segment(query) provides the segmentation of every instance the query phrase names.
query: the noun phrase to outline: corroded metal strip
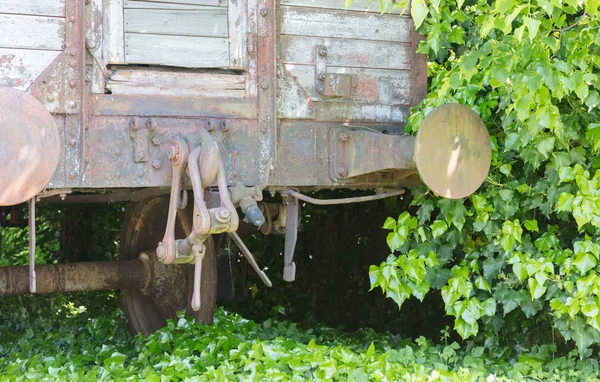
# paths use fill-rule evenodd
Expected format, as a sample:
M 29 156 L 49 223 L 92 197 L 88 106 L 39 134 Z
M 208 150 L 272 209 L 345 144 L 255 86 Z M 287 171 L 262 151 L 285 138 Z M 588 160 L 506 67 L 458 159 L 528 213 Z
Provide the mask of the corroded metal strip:
M 39 294 L 54 293 L 63 293 L 104 290 L 119 289 L 142 289 L 148 284 L 150 275 L 148 269 L 141 260 L 125 260 L 120 261 L 85 263 L 59 264 L 53 265 L 36 265 L 37 288 L 35 292 Z M 0 295 L 21 295 L 29 293 L 29 268 L 25 266 L 12 266 L 10 267 L 0 267 Z
M 260 155 L 260 162 L 261 173 L 266 173 L 264 167 L 269 163 L 275 163 L 276 159 L 277 151 L 275 140 L 277 136 L 277 129 L 278 125 L 277 121 L 276 106 L 277 101 L 276 96 L 276 52 L 277 30 L 277 1 L 273 0 L 258 0 L 258 38 L 257 49 L 258 71 L 258 123 L 259 129 L 262 134 L 260 146 L 258 148 Z
M 411 19 L 410 23 L 412 32 L 411 37 L 412 44 L 411 71 L 411 106 L 415 106 L 423 100 L 427 95 L 427 55 L 417 53 L 416 51 L 420 42 L 424 40 L 426 37 L 417 33 L 414 27 L 414 23 Z
M 255 119 L 257 115 L 257 106 L 255 100 L 251 100 L 232 98 L 181 97 L 175 96 L 141 95 L 92 95 L 92 116 L 134 116 L 147 117 L 151 116 L 180 117 L 204 117 L 227 118 Z

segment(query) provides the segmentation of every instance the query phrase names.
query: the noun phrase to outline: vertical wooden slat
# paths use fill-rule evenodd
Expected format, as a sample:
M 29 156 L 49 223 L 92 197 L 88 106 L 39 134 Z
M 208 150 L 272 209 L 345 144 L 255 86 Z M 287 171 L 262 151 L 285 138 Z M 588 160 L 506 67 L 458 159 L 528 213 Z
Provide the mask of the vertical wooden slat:
M 123 0 L 104 0 L 104 7 L 105 11 L 104 16 L 104 30 L 103 55 L 105 64 L 124 64 L 125 62 L 124 30 L 123 9 Z
M 257 79 L 257 66 L 258 68 L 257 59 L 257 23 L 258 7 L 257 0 L 247 0 L 247 27 L 245 39 L 246 39 L 247 65 L 246 97 L 253 98 L 257 96 L 257 88 L 258 84 Z
M 247 0 L 230 0 L 228 7 L 228 18 L 229 40 L 230 64 L 230 68 L 241 69 L 247 69 L 247 51 L 246 42 L 247 20 Z

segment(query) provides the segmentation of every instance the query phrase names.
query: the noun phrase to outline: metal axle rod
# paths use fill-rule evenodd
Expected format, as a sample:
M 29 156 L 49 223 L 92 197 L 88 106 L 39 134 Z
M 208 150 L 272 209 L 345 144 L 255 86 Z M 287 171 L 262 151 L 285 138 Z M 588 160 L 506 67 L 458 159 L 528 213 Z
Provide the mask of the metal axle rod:
M 133 260 L 101 262 L 91 262 L 49 265 L 36 265 L 37 294 L 77 292 L 122 289 L 143 289 L 150 283 L 150 267 L 142 261 L 137 259 Z M 25 266 L 0 267 L 0 295 L 20 295 L 29 294 L 29 268 Z

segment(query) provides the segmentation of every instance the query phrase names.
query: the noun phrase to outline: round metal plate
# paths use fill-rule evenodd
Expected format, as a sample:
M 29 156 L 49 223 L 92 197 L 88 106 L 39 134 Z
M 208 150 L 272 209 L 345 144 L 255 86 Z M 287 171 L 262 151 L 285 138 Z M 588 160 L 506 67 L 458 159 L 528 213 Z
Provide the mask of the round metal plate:
M 486 126 L 478 115 L 468 107 L 458 104 L 447 104 L 437 108 L 425 118 L 417 134 L 415 145 L 415 159 L 418 171 L 424 183 L 433 191 L 441 196 L 452 199 L 457 199 L 465 197 L 476 191 L 481 185 L 487 176 L 491 161 L 491 141 Z
M 22 91 L 10 88 L 0 87 L 0 205 L 12 205 L 21 203 L 37 195 L 49 182 L 57 168 L 60 154 L 60 139 L 58 130 L 52 116 L 43 104 L 32 96 Z

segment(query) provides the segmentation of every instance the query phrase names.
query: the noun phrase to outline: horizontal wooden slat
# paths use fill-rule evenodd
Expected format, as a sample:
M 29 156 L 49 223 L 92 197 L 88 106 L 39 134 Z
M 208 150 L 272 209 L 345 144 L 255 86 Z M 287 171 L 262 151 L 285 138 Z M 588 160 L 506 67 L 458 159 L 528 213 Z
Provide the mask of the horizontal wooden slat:
M 50 64 L 61 52 L 55 51 L 41 51 L 21 49 L 0 49 L 0 87 L 12 87 L 23 90 L 26 90 L 33 82 Z
M 281 33 L 286 34 L 308 36 L 387 41 L 411 42 L 411 27 L 410 18 L 396 15 L 387 15 L 367 14 L 359 12 L 350 12 L 335 10 L 327 10 L 285 6 L 281 8 L 282 16 Z
M 142 1 L 130 0 L 125 0 L 125 2 L 130 4 L 132 3 L 139 2 L 156 3 L 160 6 L 168 6 L 172 4 L 177 5 L 196 5 L 219 6 L 227 6 L 227 0 L 146 0 Z
M 43 50 L 62 50 L 62 46 L 65 32 L 65 22 L 63 18 L 33 16 L 19 15 L 0 15 L 0 48 L 17 48 Z
M 280 39 L 281 44 L 282 58 L 285 63 L 296 64 L 313 64 L 316 45 L 326 45 L 328 54 L 323 58 L 327 65 L 337 66 L 382 69 L 410 69 L 411 49 L 409 44 L 377 41 L 371 41 L 309 37 L 282 35 Z
M 352 81 L 353 89 L 352 102 L 361 102 L 387 104 L 409 105 L 411 100 L 410 87 L 411 71 L 401 70 L 373 69 L 350 68 L 342 67 L 328 66 L 326 72 L 338 74 L 349 74 L 354 76 Z M 286 65 L 287 70 L 308 93 L 313 98 L 321 98 L 315 87 L 315 67 L 312 65 Z
M 228 33 L 227 18 L 227 9 L 222 7 L 200 7 L 196 10 L 174 10 L 144 9 L 124 9 L 125 32 L 167 35 L 202 36 L 211 37 L 227 37 Z
M 409 106 L 395 105 L 379 105 L 357 104 L 333 103 L 317 103 L 317 121 L 334 121 L 345 122 L 349 121 L 356 122 L 369 122 L 392 123 L 405 123 L 409 112 Z
M 5 13 L 29 15 L 64 17 L 64 0 L 0 0 L 0 13 Z
M 152 116 L 191 117 L 202 117 L 256 119 L 257 115 L 257 105 L 255 100 L 232 98 L 181 97 L 156 95 L 94 95 L 91 100 L 92 108 L 92 114 L 98 116 L 135 116 L 148 117 Z
M 349 7 L 345 9 L 345 2 L 342 0 L 281 0 L 281 5 L 288 5 L 319 8 L 357 11 L 377 13 L 381 13 L 380 3 L 376 0 L 353 0 Z M 391 11 L 391 4 L 386 11 L 392 13 L 400 13 L 402 9 L 397 8 Z
M 113 94 L 133 94 L 190 96 L 243 98 L 245 93 L 245 75 L 237 75 L 213 73 L 178 72 L 150 70 L 116 70 L 106 84 L 107 88 Z
M 124 9 L 153 9 L 176 10 L 196 10 L 204 6 L 219 6 L 218 1 L 206 0 L 205 2 L 206 4 L 199 5 L 187 4 L 171 3 L 159 2 L 141 1 L 133 0 L 125 0 L 124 5 Z
M 127 63 L 149 64 L 188 67 L 226 67 L 229 65 L 228 38 L 175 36 L 125 33 L 125 54 Z

